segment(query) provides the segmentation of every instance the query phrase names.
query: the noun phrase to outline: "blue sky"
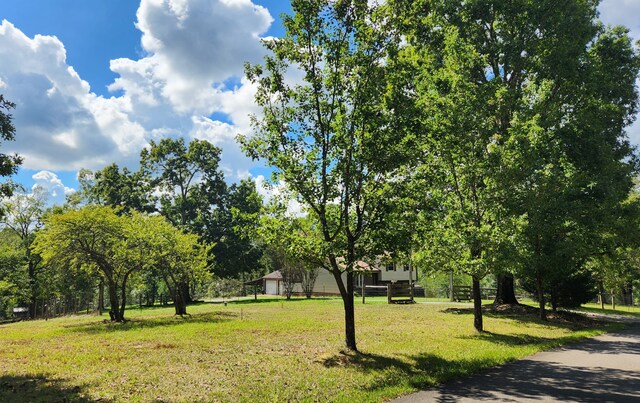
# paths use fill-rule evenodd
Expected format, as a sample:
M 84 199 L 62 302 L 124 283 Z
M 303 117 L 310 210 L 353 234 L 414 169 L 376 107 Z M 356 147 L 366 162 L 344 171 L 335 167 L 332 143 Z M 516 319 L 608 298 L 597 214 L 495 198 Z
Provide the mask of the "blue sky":
M 235 134 L 250 131 L 248 114 L 256 112 L 251 85 L 242 80 L 244 61 L 260 62 L 264 53 L 258 39 L 267 36 L 281 36 L 282 30 L 279 15 L 290 10 L 289 1 L 274 0 L 2 0 L 0 7 L 0 92 L 19 105 L 13 114 L 17 132 L 16 142 L 2 144 L 2 152 L 17 152 L 25 157 L 25 163 L 15 180 L 30 187 L 37 183 L 49 189 L 53 200 L 60 202 L 77 184 L 75 177 L 80 168 L 98 169 L 112 162 L 136 168 L 140 149 L 150 140 L 168 136 L 207 139 L 223 149 L 222 167 L 230 181 L 251 175 L 255 178 L 268 171 L 246 158 L 235 143 Z M 635 38 L 640 40 L 640 0 L 606 0 L 600 5 L 601 17 L 608 24 L 622 24 L 630 27 Z M 636 124 L 629 133 L 636 144 L 640 143 L 640 126 Z

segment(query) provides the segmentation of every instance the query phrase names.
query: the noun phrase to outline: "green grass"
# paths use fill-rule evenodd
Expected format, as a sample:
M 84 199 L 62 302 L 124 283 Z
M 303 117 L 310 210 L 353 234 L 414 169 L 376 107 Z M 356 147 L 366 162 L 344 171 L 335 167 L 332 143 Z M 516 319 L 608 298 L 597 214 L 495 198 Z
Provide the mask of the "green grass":
M 576 310 L 585 312 L 610 314 L 632 316 L 640 317 L 640 306 L 616 305 L 616 310 L 612 309 L 610 304 L 605 305 L 605 309 L 603 311 L 600 304 L 591 303 L 587 304 Z
M 444 304 L 387 305 L 383 299 L 370 299 L 366 305 L 356 304 L 356 326 L 359 354 L 341 352 L 343 344 L 343 314 L 341 301 L 337 299 L 284 301 L 263 299 L 258 303 L 243 301 L 221 304 L 203 304 L 189 307 L 190 318 L 173 317 L 171 307 L 129 310 L 126 315 L 132 321 L 122 324 L 107 323 L 104 317 L 82 316 L 18 323 L 0 326 L 0 401 L 78 401 L 99 399 L 111 401 L 381 401 L 497 365 L 580 338 L 601 333 L 606 327 L 576 329 L 571 323 L 541 323 L 531 317 L 484 316 L 486 333 L 478 334 L 473 330 L 471 313 L 465 304 Z

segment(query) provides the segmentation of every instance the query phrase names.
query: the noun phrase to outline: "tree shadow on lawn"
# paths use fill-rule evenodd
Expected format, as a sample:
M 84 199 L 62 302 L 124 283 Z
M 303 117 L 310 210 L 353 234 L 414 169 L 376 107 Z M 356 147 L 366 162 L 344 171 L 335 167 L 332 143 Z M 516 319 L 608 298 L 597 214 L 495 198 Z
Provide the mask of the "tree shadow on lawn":
M 64 379 L 58 379 L 48 378 L 43 375 L 28 376 L 20 375 L 4 375 L 0 377 L 0 402 L 88 402 L 92 401 L 84 396 L 85 386 L 68 386 Z
M 231 312 L 211 312 L 181 316 L 166 316 L 154 318 L 149 318 L 128 320 L 123 323 L 111 322 L 106 320 L 99 322 L 68 325 L 63 327 L 82 333 L 95 334 L 109 332 L 116 332 L 154 328 L 199 323 L 218 323 L 231 321 L 239 317 L 239 313 Z
M 368 374 L 378 373 L 370 383 L 362 388 L 367 391 L 373 391 L 393 386 L 406 385 L 417 389 L 421 389 L 439 384 L 448 381 L 476 373 L 481 370 L 501 364 L 497 359 L 488 358 L 478 359 L 446 359 L 434 354 L 421 354 L 413 356 L 403 355 L 404 359 L 368 353 L 353 353 L 344 351 L 338 354 L 323 360 L 323 365 L 329 368 L 347 366 Z
M 505 364 L 496 359 L 489 358 L 477 359 L 447 359 L 432 354 L 408 355 L 403 359 L 364 353 L 344 353 L 325 359 L 324 365 L 328 367 L 343 366 L 350 366 L 365 373 L 376 374 L 362 389 L 371 392 L 401 386 L 409 387 L 419 390 L 430 389 L 439 391 L 440 397 L 429 397 L 430 401 L 445 402 L 456 402 L 464 398 L 476 401 L 494 401 L 506 398 L 515 399 L 543 400 L 553 396 L 558 401 L 600 402 L 605 401 L 619 402 L 640 401 L 640 378 L 636 371 L 594 367 L 565 366 L 552 362 L 545 362 L 526 359 L 517 360 Z
M 538 315 L 538 309 L 524 305 L 516 305 L 511 308 L 507 306 L 496 306 L 492 304 L 483 306 L 483 316 L 494 318 L 500 318 L 509 319 L 520 323 L 527 324 L 533 323 L 548 326 L 575 331 L 585 329 L 611 329 L 618 326 L 612 326 L 610 322 L 594 319 L 578 313 L 566 311 L 548 312 L 546 321 L 541 320 Z M 443 313 L 461 315 L 473 315 L 473 308 L 459 308 L 447 308 L 440 311 Z

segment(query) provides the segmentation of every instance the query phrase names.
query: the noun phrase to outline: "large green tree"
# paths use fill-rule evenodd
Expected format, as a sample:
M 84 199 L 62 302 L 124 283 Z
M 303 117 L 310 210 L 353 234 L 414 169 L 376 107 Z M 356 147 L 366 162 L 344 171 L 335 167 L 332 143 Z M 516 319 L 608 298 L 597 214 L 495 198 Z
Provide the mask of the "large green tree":
M 255 181 L 246 178 L 239 183 L 229 186 L 224 196 L 224 200 L 217 216 L 217 226 L 210 226 L 205 234 L 205 239 L 214 245 L 212 251 L 215 256 L 216 275 L 222 277 L 238 277 L 244 282 L 251 274 L 259 272 L 262 267 L 260 262 L 263 252 L 261 246 L 257 242 L 254 235 L 259 224 L 263 206 L 263 200 L 257 191 Z
M 590 162 L 586 151 L 590 142 L 616 132 L 609 140 L 597 140 L 604 146 L 609 141 L 610 147 L 597 148 L 597 163 L 620 164 L 618 175 L 625 175 L 624 159 L 630 155 L 624 140 L 619 141 L 621 124 L 628 119 L 627 112 L 613 111 L 605 90 L 592 90 L 606 75 L 587 77 L 592 53 L 599 45 L 592 45 L 601 29 L 596 19 L 598 1 L 578 0 L 560 2 L 519 0 L 510 2 L 490 0 L 455 1 L 433 0 L 411 1 L 398 0 L 391 3 L 407 36 L 406 58 L 414 61 L 417 85 L 416 102 L 423 107 L 423 132 L 429 135 L 426 149 L 433 158 L 427 168 L 432 170 L 434 158 L 439 181 L 427 194 L 440 202 L 442 218 L 431 223 L 425 243 L 430 257 L 447 250 L 450 257 L 459 257 L 451 264 L 473 276 L 475 327 L 482 331 L 479 279 L 499 265 L 527 268 L 527 272 L 577 264 L 574 254 L 559 253 L 553 258 L 528 259 L 510 264 L 504 261 L 505 243 L 524 230 L 534 234 L 525 241 L 526 249 L 533 250 L 536 236 L 549 233 L 548 247 L 553 248 L 566 231 L 558 228 L 573 225 L 567 215 L 579 207 L 582 215 L 590 201 L 580 205 L 571 203 L 576 190 L 596 179 L 585 170 L 573 177 L 575 169 L 583 170 Z M 622 67 L 611 65 L 615 58 L 609 58 L 609 65 L 622 81 L 618 106 L 627 109 L 635 103 L 630 96 L 629 77 L 635 77 L 629 53 L 621 52 Z M 605 112 L 597 117 L 598 127 L 589 124 L 587 110 Z
M 187 145 L 184 138 L 174 139 L 166 138 L 157 142 L 151 141 L 149 149 L 143 149 L 141 153 L 141 173 L 150 180 L 151 188 L 159 193 L 159 211 L 174 225 L 182 229 L 199 235 L 204 239 L 207 235 L 218 231 L 220 209 L 226 189 L 223 173 L 219 168 L 221 150 L 206 140 L 193 140 Z M 191 303 L 190 282 L 184 282 L 179 284 L 187 298 L 187 302 Z M 210 243 L 217 240 L 207 239 Z
M 165 283 L 173 301 L 176 315 L 187 315 L 187 297 L 180 285 L 192 279 L 201 277 L 208 272 L 208 249 L 199 244 L 197 234 L 186 233 L 172 225 L 163 216 L 151 216 L 135 213 L 132 218 L 135 226 L 140 231 L 135 234 L 135 241 L 138 251 L 143 255 L 139 258 L 144 261 L 146 271 L 156 270 Z
M 284 182 L 307 207 L 317 225 L 323 244 L 321 264 L 333 274 L 344 304 L 346 347 L 356 351 L 354 308 L 354 264 L 368 254 L 370 244 L 364 241 L 373 226 L 384 221 L 382 194 L 388 182 L 399 177 L 403 131 L 394 129 L 394 116 L 402 116 L 403 103 L 393 104 L 389 65 L 385 61 L 392 46 L 400 38 L 383 28 L 387 19 L 380 14 L 378 6 L 369 6 L 366 1 L 293 0 L 293 15 L 284 17 L 285 37 L 264 41 L 270 53 L 263 66 L 247 66 L 247 77 L 258 86 L 256 101 L 262 109 L 262 115 L 254 119 L 255 137 L 240 138 L 249 156 L 263 159 L 274 168 L 276 178 Z M 299 70 L 300 80 L 288 81 L 287 76 L 294 70 Z M 339 264 L 340 258 L 344 258 L 344 265 Z
M 114 163 L 100 170 L 93 172 L 83 168 L 79 173 L 80 190 L 68 197 L 71 204 L 85 203 L 122 208 L 124 213 L 134 210 L 141 212 L 149 212 L 154 211 L 155 207 L 149 178 L 145 177 L 145 171 L 132 172 L 125 167 L 121 169 Z
M 4 213 L 0 221 L 0 225 L 12 231 L 18 236 L 21 241 L 21 250 L 26 261 L 29 284 L 28 290 L 29 298 L 29 314 L 31 318 L 35 318 L 36 314 L 36 303 L 39 292 L 41 279 L 37 278 L 41 260 L 38 255 L 31 252 L 31 245 L 34 239 L 36 231 L 42 226 L 42 217 L 45 211 L 46 199 L 46 190 L 36 187 L 32 194 L 19 193 L 14 195 L 2 203 L 2 210 Z
M 39 254 L 43 260 L 43 264 L 61 268 L 82 268 L 92 271 L 97 271 L 104 277 L 108 290 L 112 319 L 119 322 L 124 321 L 127 292 L 127 284 L 133 274 L 142 268 L 148 257 L 140 247 L 137 236 L 141 231 L 132 222 L 130 217 L 118 214 L 118 211 L 110 207 L 96 206 L 88 206 L 81 209 L 48 215 L 44 220 L 44 228 L 37 233 L 32 247 L 33 253 Z

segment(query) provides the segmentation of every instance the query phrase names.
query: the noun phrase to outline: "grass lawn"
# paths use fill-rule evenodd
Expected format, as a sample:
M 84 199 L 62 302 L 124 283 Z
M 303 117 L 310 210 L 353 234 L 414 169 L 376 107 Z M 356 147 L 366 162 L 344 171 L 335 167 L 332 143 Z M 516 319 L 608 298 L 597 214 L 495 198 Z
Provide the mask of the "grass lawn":
M 640 306 L 616 305 L 616 310 L 612 309 L 610 304 L 605 305 L 605 309 L 603 311 L 600 304 L 591 303 L 587 304 L 576 310 L 586 312 L 599 313 L 619 315 L 634 316 L 640 316 Z
M 387 305 L 383 299 L 368 299 L 366 305 L 356 304 L 356 330 L 360 354 L 343 354 L 343 311 L 340 299 L 300 300 L 287 301 L 238 301 L 227 304 L 203 304 L 189 307 L 190 318 L 173 317 L 173 307 L 128 310 L 126 315 L 131 321 L 124 324 L 105 323 L 106 316 L 80 316 L 41 321 L 29 321 L 0 326 L 0 401 L 80 401 L 84 400 L 153 401 L 381 401 L 512 360 L 580 338 L 605 331 L 605 325 L 587 327 L 566 322 L 539 323 L 534 317 L 507 317 L 490 314 L 485 315 L 485 333 L 479 334 L 473 330 L 470 304 L 441 304 Z

